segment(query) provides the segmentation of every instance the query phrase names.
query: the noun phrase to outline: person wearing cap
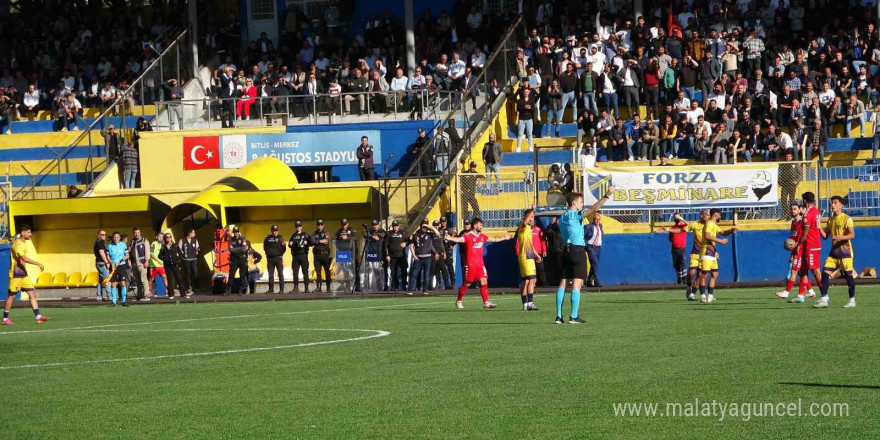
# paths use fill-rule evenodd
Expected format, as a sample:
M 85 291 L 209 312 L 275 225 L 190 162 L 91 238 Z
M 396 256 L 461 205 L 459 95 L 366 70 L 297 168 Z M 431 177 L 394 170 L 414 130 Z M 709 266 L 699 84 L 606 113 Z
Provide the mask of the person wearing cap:
M 188 281 L 188 287 L 189 289 L 187 293 L 192 294 L 194 289 L 199 291 L 198 274 L 198 260 L 200 252 L 200 246 L 194 229 L 190 228 L 186 231 L 186 236 L 180 239 L 178 243 L 181 252 L 183 271 L 185 276 Z
M 329 241 L 330 237 L 324 228 L 324 221 L 320 219 L 317 222 L 317 229 L 312 233 L 310 242 L 313 247 L 314 269 L 316 273 L 316 277 L 317 285 L 316 292 L 322 292 L 322 284 L 326 278 L 326 282 L 327 292 L 330 292 L 331 282 L 330 268 L 332 259 L 330 255 L 330 250 Z
M 446 217 L 441 217 L 439 220 L 439 230 L 445 240 L 443 244 L 445 253 L 445 257 L 444 261 L 450 282 L 451 287 L 454 283 L 455 279 L 454 260 L 453 256 L 456 244 L 446 239 L 450 237 L 457 237 L 455 229 L 449 225 Z
M 442 288 L 449 289 L 453 288 L 450 280 L 449 275 L 445 261 L 447 257 L 446 248 L 444 245 L 444 233 L 439 231 L 434 237 L 434 244 L 435 250 L 431 272 L 431 279 L 437 290 Z M 440 222 L 436 220 L 432 222 L 432 226 L 435 230 L 440 227 Z
M 407 289 L 407 275 L 408 265 L 405 250 L 408 244 L 407 237 L 400 228 L 400 224 L 398 220 L 394 220 L 391 225 L 391 230 L 385 235 L 384 246 L 384 253 L 387 266 L 390 271 L 390 284 L 387 290 L 394 292 Z
M 298 220 L 295 223 L 295 233 L 291 235 L 288 245 L 291 251 L 292 261 L 293 282 L 294 284 L 293 293 L 298 293 L 300 271 L 302 272 L 304 285 L 304 293 L 309 293 L 308 254 L 308 250 L 312 242 L 311 235 L 303 231 L 302 221 Z M 316 263 L 316 272 L 318 267 Z
M 278 225 L 273 224 L 270 228 L 270 234 L 265 237 L 263 245 L 264 251 L 266 255 L 268 275 L 268 281 L 269 285 L 267 294 L 274 294 L 274 275 L 277 270 L 279 282 L 279 294 L 284 294 L 283 256 L 287 247 L 283 236 L 280 234 Z
M 436 248 L 436 243 L 434 239 L 438 235 L 436 230 L 432 227 L 426 218 L 421 221 L 420 229 L 415 232 L 410 240 L 410 254 L 413 260 L 409 276 L 409 287 L 407 295 L 412 296 L 414 290 L 420 287 L 423 295 L 427 295 L 430 279 L 431 266 L 433 261 L 433 255 L 437 253 L 441 253 L 442 249 Z
M 247 240 L 241 235 L 239 226 L 235 226 L 232 231 L 233 235 L 229 242 L 230 266 L 227 287 L 227 294 L 232 293 L 239 294 L 246 293 L 248 285 L 247 281 L 248 277 L 248 249 Z M 236 273 L 238 274 L 238 280 L 239 284 L 235 287 Z
M 385 272 L 384 244 L 386 233 L 380 226 L 380 222 L 374 219 L 369 229 L 363 232 L 364 248 L 363 260 L 361 264 L 360 277 L 360 285 L 363 290 L 367 292 L 379 292 L 383 290 L 387 284 L 384 274 Z

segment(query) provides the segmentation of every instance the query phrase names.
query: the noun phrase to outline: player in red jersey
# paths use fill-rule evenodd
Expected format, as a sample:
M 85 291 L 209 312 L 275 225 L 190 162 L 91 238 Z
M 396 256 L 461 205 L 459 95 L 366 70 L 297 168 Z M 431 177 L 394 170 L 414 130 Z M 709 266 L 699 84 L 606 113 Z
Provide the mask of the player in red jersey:
M 788 278 L 785 290 L 775 293 L 778 298 L 788 298 L 791 290 L 799 275 L 800 280 L 798 296 L 789 302 L 798 303 L 804 302 L 805 291 L 809 291 L 809 297 L 812 298 L 816 296 L 809 279 L 808 275 L 801 276 L 800 271 L 803 259 L 803 252 L 804 246 L 797 246 L 790 252 L 790 257 Z M 793 203 L 790 205 L 792 217 L 790 232 L 790 239 L 796 243 L 800 242 L 801 236 L 803 235 L 804 213 L 800 203 Z
M 821 285 L 820 257 L 821 249 L 821 238 L 820 234 L 821 224 L 821 216 L 819 210 L 815 205 L 815 195 L 811 192 L 806 192 L 801 195 L 805 212 L 803 223 L 803 232 L 798 240 L 796 249 L 802 248 L 799 274 L 806 278 L 812 272 L 816 285 Z M 827 301 L 827 297 L 824 291 L 821 299 Z
M 489 300 L 487 281 L 488 281 L 488 274 L 484 264 L 483 258 L 484 244 L 487 242 L 497 242 L 511 239 L 510 233 L 506 233 L 504 238 L 490 238 L 481 232 L 483 225 L 482 220 L 478 218 L 474 218 L 471 222 L 471 231 L 459 237 L 446 236 L 446 240 L 464 245 L 466 256 L 465 262 L 466 266 L 465 274 L 463 282 L 459 289 L 459 293 L 456 303 L 456 307 L 460 310 L 464 309 L 462 300 L 469 286 L 475 282 L 479 281 L 480 287 L 480 294 L 482 298 L 484 309 L 492 309 L 498 305 Z

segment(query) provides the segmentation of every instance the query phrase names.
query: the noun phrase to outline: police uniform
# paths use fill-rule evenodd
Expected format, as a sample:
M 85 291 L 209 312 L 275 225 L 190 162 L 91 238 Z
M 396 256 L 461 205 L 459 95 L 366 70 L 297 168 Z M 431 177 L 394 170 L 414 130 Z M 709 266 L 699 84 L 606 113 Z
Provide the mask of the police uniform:
M 387 257 L 388 262 L 387 266 L 390 271 L 390 285 L 388 285 L 389 290 L 393 292 L 400 290 L 406 290 L 407 286 L 407 273 L 408 267 L 405 249 L 408 243 L 407 237 L 400 228 L 396 232 L 393 230 L 386 233 L 384 243 L 384 252 Z M 399 222 L 396 219 L 391 226 L 399 226 Z
M 431 279 L 434 279 L 438 290 L 443 288 L 450 289 L 452 288 L 452 284 L 449 278 L 449 273 L 446 264 L 446 260 L 447 256 L 446 251 L 446 247 L 444 241 L 444 236 L 435 235 L 434 238 L 435 257 L 432 264 L 432 270 Z M 436 228 L 439 227 L 439 222 L 435 222 L 431 225 Z M 446 231 L 440 231 L 442 235 Z
M 294 232 L 289 241 L 287 246 L 291 249 L 294 292 L 298 292 L 299 276 L 301 271 L 303 277 L 305 293 L 309 293 L 308 254 L 308 250 L 312 241 L 309 233 L 301 232 Z M 302 221 L 296 221 L 296 227 L 302 227 Z
M 237 237 L 233 236 L 229 241 L 230 267 L 227 289 L 227 293 L 231 292 L 236 278 L 236 273 L 238 273 L 239 282 L 237 294 L 246 293 L 247 289 L 248 270 L 247 259 L 248 255 L 246 249 L 247 241 L 240 233 Z M 238 228 L 234 228 L 234 232 L 237 232 Z
M 355 230 L 349 226 L 347 219 L 342 219 L 342 226 L 337 230 L 334 243 L 335 244 L 337 259 L 337 281 L 342 282 L 345 280 L 351 281 L 351 285 L 340 286 L 340 289 L 361 292 L 361 288 L 359 275 L 360 271 L 358 258 L 359 254 L 357 246 L 357 236 Z M 348 252 L 350 256 L 350 266 L 341 260 L 340 254 Z
M 385 289 L 387 285 L 385 265 L 384 243 L 386 232 L 380 228 L 376 229 L 371 229 L 363 232 L 364 246 L 364 251 L 363 260 L 361 263 L 361 276 L 360 285 L 362 289 L 368 292 L 379 292 Z M 373 219 L 372 226 L 378 226 L 379 222 Z
M 332 259 L 330 253 L 329 241 L 330 237 L 326 230 L 319 229 L 311 234 L 311 240 L 313 247 L 314 268 L 316 273 L 317 285 L 316 292 L 321 292 L 322 287 L 322 283 L 326 275 L 326 283 L 327 291 L 330 292 L 331 281 L 330 268 Z M 319 219 L 318 224 L 323 226 L 323 221 Z M 321 243 L 322 239 L 327 243 Z
M 457 243 L 447 240 L 447 238 L 457 236 L 454 228 L 448 226 L 446 229 L 441 229 L 440 232 L 444 234 L 444 243 L 445 257 L 443 260 L 449 279 L 448 288 L 452 288 L 453 284 L 455 283 L 454 252 Z M 441 218 L 441 225 L 445 219 L 446 218 Z
M 283 237 L 280 233 L 276 236 L 270 233 L 264 240 L 263 247 L 266 255 L 269 287 L 267 293 L 274 293 L 274 275 L 277 270 L 279 281 L 279 293 L 284 293 L 283 258 L 283 256 L 286 251 L 286 245 Z M 272 231 L 277 231 L 279 226 L 273 225 L 271 228 Z
M 430 280 L 430 276 L 433 254 L 441 250 L 435 248 L 435 235 L 432 231 L 419 229 L 414 234 L 411 239 L 414 253 L 409 282 L 409 291 L 413 291 L 420 287 L 423 292 L 428 291 Z M 426 220 L 422 224 L 427 225 Z

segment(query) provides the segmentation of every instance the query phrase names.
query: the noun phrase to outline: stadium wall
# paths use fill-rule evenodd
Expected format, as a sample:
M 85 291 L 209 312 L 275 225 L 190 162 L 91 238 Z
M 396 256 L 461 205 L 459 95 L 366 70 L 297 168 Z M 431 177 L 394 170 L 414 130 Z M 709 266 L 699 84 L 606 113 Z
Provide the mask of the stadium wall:
M 671 284 L 675 278 L 671 260 L 671 247 L 666 233 L 639 233 L 604 235 L 598 275 L 601 283 L 607 286 L 623 284 Z M 782 249 L 782 244 L 788 236 L 788 230 L 738 231 L 728 244 L 720 246 L 719 282 L 734 282 L 734 260 L 736 260 L 740 282 L 778 281 L 784 278 L 788 261 L 787 252 Z M 513 239 L 503 242 L 487 244 L 484 257 L 489 275 L 490 287 L 514 287 L 519 285 L 516 257 L 513 250 Z M 863 267 L 880 267 L 880 254 L 874 251 L 880 240 L 880 226 L 861 226 L 856 222 L 856 237 L 853 243 L 855 254 L 855 269 L 860 273 Z M 826 240 L 823 244 L 822 262 L 826 256 L 829 244 Z M 456 276 L 460 278 L 460 263 Z

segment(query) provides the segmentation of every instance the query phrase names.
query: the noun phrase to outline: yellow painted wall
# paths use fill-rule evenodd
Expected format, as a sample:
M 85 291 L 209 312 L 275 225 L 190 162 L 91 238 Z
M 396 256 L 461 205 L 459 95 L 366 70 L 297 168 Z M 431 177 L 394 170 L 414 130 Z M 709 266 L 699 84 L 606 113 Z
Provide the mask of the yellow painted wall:
M 235 171 L 230 169 L 208 170 L 183 170 L 183 136 L 212 136 L 216 135 L 284 133 L 284 127 L 278 126 L 272 127 L 256 127 L 252 129 L 218 130 L 145 132 L 140 140 L 141 150 L 140 158 L 141 162 L 141 179 L 142 187 L 157 190 L 173 189 L 183 191 L 199 191 L 228 175 Z

